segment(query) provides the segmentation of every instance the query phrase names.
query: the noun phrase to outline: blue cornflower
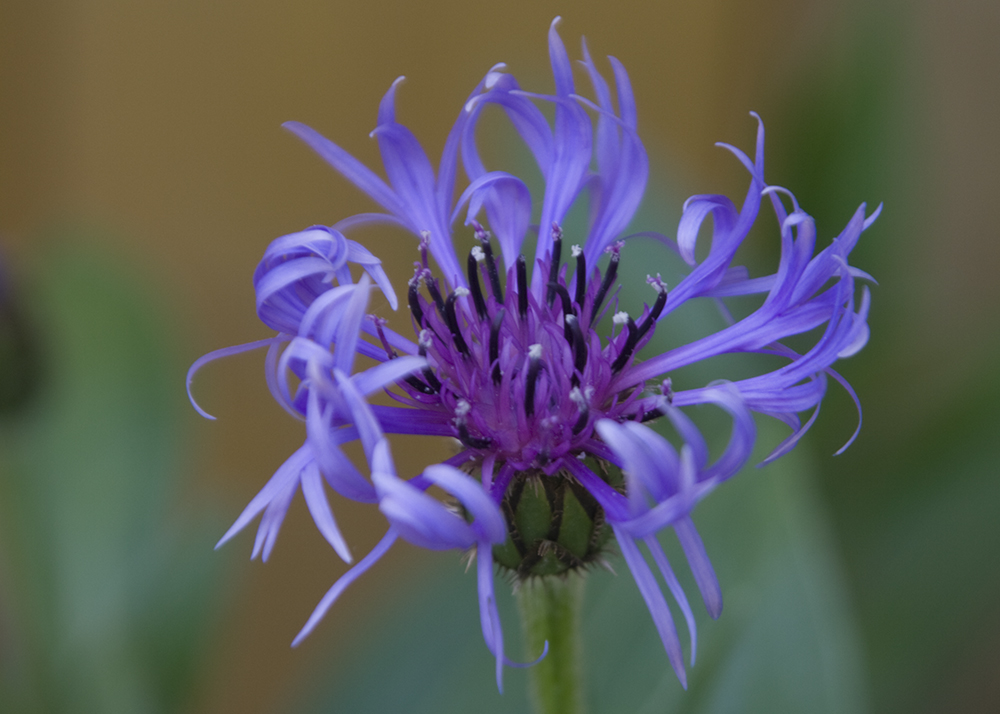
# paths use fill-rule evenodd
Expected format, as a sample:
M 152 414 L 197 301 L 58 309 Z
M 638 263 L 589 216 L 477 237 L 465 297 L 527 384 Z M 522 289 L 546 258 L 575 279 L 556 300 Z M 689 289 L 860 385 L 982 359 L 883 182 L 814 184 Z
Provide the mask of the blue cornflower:
M 866 344 L 869 295 L 866 287 L 855 306 L 855 278 L 871 278 L 846 262 L 851 249 L 879 212 L 866 216 L 864 204 L 827 248 L 815 253 L 815 224 L 786 189 L 768 186 L 763 176 L 764 130 L 759 118 L 754 158 L 725 144 L 750 173 L 750 187 L 740 209 L 722 195 L 697 195 L 686 202 L 675 240 L 651 232 L 622 236 L 643 196 L 649 171 L 628 74 L 615 58 L 611 62 L 617 101 L 583 45 L 583 65 L 595 100 L 577 95 L 570 60 L 553 23 L 548 37 L 555 95 L 525 92 L 502 64 L 493 67 L 471 93 L 448 137 L 437 173 L 412 133 L 395 119 L 396 80 L 380 103 L 375 131 L 388 182 L 311 128 L 292 122 L 284 125 L 384 209 L 281 237 L 268 246 L 254 276 L 258 315 L 278 336 L 213 352 L 193 364 L 187 381 L 204 362 L 266 345 L 268 386 L 278 403 L 306 425 L 306 442 L 282 465 L 219 542 L 224 543 L 262 512 L 252 555 L 267 559 L 291 500 L 300 487 L 319 531 L 346 562 L 353 560 L 326 498 L 324 483 L 346 498 L 377 504 L 390 525 L 382 541 L 335 583 L 294 641 L 310 633 L 344 589 L 381 558 L 399 537 L 428 549 L 469 549 L 476 555 L 482 633 L 496 659 L 498 687 L 506 659 L 494 592 L 495 564 L 522 578 L 555 576 L 600 562 L 613 536 L 643 596 L 676 674 L 686 683 L 680 641 L 663 593 L 639 546 L 644 543 L 687 623 L 693 665 L 697 639 L 692 611 L 655 534 L 674 528 L 710 616 L 722 612 L 720 587 L 690 514 L 696 503 L 747 463 L 756 440 L 753 411 L 779 418 L 793 430 L 765 461 L 791 450 L 816 418 L 830 375 L 855 394 L 830 365 Z M 414 336 L 390 330 L 384 318 L 366 314 L 370 291 L 377 286 L 395 311 L 399 300 L 377 257 L 346 235 L 359 225 L 399 226 L 419 238 L 420 259 L 405 292 Z M 627 240 L 638 235 L 656 238 L 693 268 L 673 289 L 651 275 L 652 301 L 636 315 L 617 310 L 617 273 Z M 681 347 L 636 359 L 661 323 L 689 300 L 763 294 L 759 308 L 725 328 Z M 476 124 L 490 104 L 502 109 L 531 153 L 545 181 L 538 226 L 530 225 L 537 198 L 517 175 L 486 169 L 477 149 Z M 750 378 L 674 391 L 669 375 L 677 369 L 719 354 L 760 353 L 783 357 L 783 366 Z M 781 242 L 781 258 L 775 274 L 753 278 L 732 259 L 754 223 L 765 195 L 775 211 Z M 458 454 L 405 480 L 393 462 L 387 433 L 457 438 Z M 716 404 L 733 420 L 729 445 L 713 461 L 704 438 L 682 408 L 700 404 Z M 590 198 L 589 229 L 578 245 L 567 246 L 560 225 L 582 193 Z M 476 242 L 463 265 L 454 248 L 452 227 L 463 210 Z M 816 330 L 820 337 L 801 355 L 780 343 L 782 339 Z M 340 445 L 360 440 L 370 479 L 344 454 Z M 712 217 L 711 246 L 699 262 L 695 250 L 700 227 Z M 666 417 L 676 434 L 680 449 L 644 424 Z M 534 258 L 527 261 L 520 248 L 529 231 L 538 235 Z M 397 405 L 370 405 L 366 397 L 383 390 Z M 469 182 L 454 202 L 459 159 Z M 426 493 L 436 485 L 454 499 L 447 505 Z M 375 360 L 376 366 L 356 371 L 356 354 Z M 552 106 L 554 125 L 538 106 Z

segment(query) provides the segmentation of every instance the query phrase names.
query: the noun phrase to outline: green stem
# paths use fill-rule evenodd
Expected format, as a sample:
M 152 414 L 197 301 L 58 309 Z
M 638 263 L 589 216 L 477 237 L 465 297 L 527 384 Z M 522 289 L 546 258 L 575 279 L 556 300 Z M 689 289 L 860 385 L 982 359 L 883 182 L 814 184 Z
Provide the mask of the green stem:
M 561 576 L 542 576 L 528 579 L 520 584 L 517 594 L 528 657 L 537 657 L 547 639 L 550 648 L 547 657 L 529 670 L 531 699 L 536 714 L 580 714 L 584 712 L 579 627 L 584 578 L 582 574 L 569 573 Z

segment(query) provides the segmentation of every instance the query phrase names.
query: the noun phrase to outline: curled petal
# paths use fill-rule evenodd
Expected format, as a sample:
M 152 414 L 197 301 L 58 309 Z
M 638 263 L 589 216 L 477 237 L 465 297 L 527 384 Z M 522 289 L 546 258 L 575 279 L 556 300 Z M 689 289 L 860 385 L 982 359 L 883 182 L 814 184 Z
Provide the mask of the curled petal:
M 502 628 L 496 602 L 493 580 L 492 546 L 490 540 L 482 540 L 478 542 L 477 553 L 477 569 L 478 591 L 481 625 L 484 639 L 490 651 L 494 654 L 496 663 L 495 668 L 496 681 L 499 693 L 503 694 L 503 684 L 502 680 L 504 659 L 503 637 Z
M 476 542 L 476 532 L 458 516 L 450 511 L 440 502 L 411 484 L 385 472 L 374 471 L 372 477 L 380 496 L 379 508 L 404 539 L 416 545 L 432 550 L 464 549 Z
M 473 181 L 460 197 L 455 209 L 456 213 L 467 200 L 469 204 L 466 225 L 470 223 L 484 206 L 490 226 L 495 234 L 501 247 L 506 267 L 510 269 L 516 261 L 529 224 L 532 206 L 530 192 L 524 183 L 518 178 L 505 172 L 497 171 L 483 174 Z
M 442 464 L 428 466 L 424 471 L 424 477 L 456 498 L 474 518 L 472 525 L 481 540 L 491 543 L 502 543 L 506 539 L 507 531 L 504 519 L 497 505 L 479 483 L 454 467 Z
M 275 337 L 220 349 L 211 352 L 201 357 L 194 362 L 189 369 L 186 376 L 186 389 L 190 403 L 197 412 L 206 419 L 214 420 L 217 419 L 200 407 L 195 400 L 191 391 L 191 387 L 195 374 L 205 365 L 218 359 L 265 347 L 273 348 L 277 345 L 290 339 L 287 335 L 279 335 Z
M 679 490 L 678 476 L 679 470 L 679 459 L 672 445 L 650 429 L 640 424 L 630 423 L 620 425 L 609 419 L 602 419 L 596 423 L 595 427 L 601 437 L 621 459 L 627 480 L 627 491 L 632 515 L 638 515 L 648 509 L 643 500 L 643 495 L 648 494 L 655 502 L 660 502 L 676 494 Z
M 369 569 L 391 548 L 399 534 L 391 527 L 382 539 L 371 552 L 338 579 L 328 592 L 323 597 L 309 618 L 305 625 L 292 642 L 292 647 L 296 646 L 312 632 L 326 613 L 348 586 Z

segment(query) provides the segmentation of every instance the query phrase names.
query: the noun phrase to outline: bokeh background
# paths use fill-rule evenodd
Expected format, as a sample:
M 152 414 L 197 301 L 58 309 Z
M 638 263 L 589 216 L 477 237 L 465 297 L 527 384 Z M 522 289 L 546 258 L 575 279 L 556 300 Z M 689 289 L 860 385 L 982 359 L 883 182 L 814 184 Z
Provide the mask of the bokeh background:
M 248 354 L 202 370 L 195 391 L 219 421 L 204 422 L 186 405 L 182 381 L 187 366 L 207 350 L 269 336 L 253 311 L 252 272 L 267 242 L 279 235 L 365 210 L 369 203 L 279 126 L 291 118 L 310 124 L 374 167 L 379 155 L 369 136 L 380 96 L 397 75 L 406 74 L 399 112 L 434 157 L 468 92 L 493 63 L 503 60 L 529 88 L 550 88 L 544 33 L 556 13 L 572 57 L 585 34 L 595 55 L 615 54 L 630 70 L 653 174 L 637 228 L 672 232 L 686 195 L 709 192 L 743 196 L 747 175 L 714 141 L 753 145 L 752 108 L 767 122 L 767 180 L 791 188 L 829 240 L 863 200 L 886 209 L 851 257 L 876 277 L 870 346 L 842 366 L 864 402 L 865 429 L 846 455 L 830 457 L 854 427 L 853 406 L 833 388 L 818 424 L 793 455 L 763 470 L 749 468 L 695 512 L 727 597 L 720 621 L 700 616 L 701 647 L 688 694 L 679 690 L 631 578 L 595 572 L 585 600 L 588 696 L 593 712 L 992 712 L 1000 710 L 1000 434 L 998 347 L 1000 248 L 995 217 L 1000 185 L 1000 4 L 983 1 L 705 2 L 344 2 L 7 0 L 0 9 L 0 710 L 14 712 L 525 712 L 525 673 L 508 670 L 506 695 L 497 695 L 476 615 L 475 584 L 455 555 L 398 547 L 345 595 L 312 638 L 295 651 L 288 644 L 343 566 L 314 529 L 300 500 L 294 505 L 270 562 L 250 564 L 250 534 L 213 553 L 213 543 L 302 437 L 301 428 L 272 402 L 262 380 L 263 354 Z M 385 528 L 377 510 L 337 501 L 334 508 L 356 555 L 368 551 Z M 400 285 L 414 256 L 410 241 L 373 232 L 364 239 Z M 396 459 L 414 473 L 447 446 L 400 439 Z M 756 236 L 766 247 L 746 256 L 753 266 L 772 258 L 776 234 L 770 224 Z M 505 601 L 507 635 L 517 649 L 517 617 Z

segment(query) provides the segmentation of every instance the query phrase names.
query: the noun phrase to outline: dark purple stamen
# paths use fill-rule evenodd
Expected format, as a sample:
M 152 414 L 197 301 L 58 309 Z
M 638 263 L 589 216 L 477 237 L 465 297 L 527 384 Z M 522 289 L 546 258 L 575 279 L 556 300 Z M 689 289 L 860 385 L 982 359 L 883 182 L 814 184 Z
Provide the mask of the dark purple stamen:
M 487 311 L 485 301 L 480 287 L 478 265 L 474 252 L 470 252 L 467 262 L 467 270 L 470 292 L 472 296 L 478 316 L 482 320 L 487 317 Z
M 474 437 L 469 433 L 466 423 L 462 420 L 457 426 L 459 440 L 467 447 L 475 449 L 485 449 L 491 446 L 492 442 L 489 439 Z
M 425 367 L 422 372 L 423 375 L 426 381 L 435 394 L 441 391 L 442 384 L 433 372 L 429 367 Z
M 437 393 L 437 391 L 423 382 L 413 375 L 411 375 L 404 378 L 405 382 L 418 391 L 427 395 L 433 395 Z
M 572 428 L 572 433 L 575 435 L 579 434 L 587 425 L 589 421 L 589 407 L 584 403 L 580 403 L 580 415 L 577 421 Z
M 555 293 L 553 285 L 557 284 L 558 274 L 561 258 L 562 232 L 558 225 L 554 223 L 552 227 L 552 235 L 553 245 L 551 255 L 551 260 L 549 278 L 549 286 L 546 298 L 546 303 L 549 307 L 553 304 Z
M 430 294 L 437 308 L 439 314 L 442 318 L 445 317 L 445 305 L 440 290 L 439 291 L 437 280 L 430 276 L 425 274 L 425 283 Z
M 384 350 L 385 350 L 389 359 L 396 359 L 399 355 L 390 345 L 385 335 L 383 328 L 385 320 L 376 316 L 371 316 Z M 418 391 L 424 394 L 432 395 L 437 392 L 412 374 L 404 378 L 405 382 Z M 424 371 L 429 371 L 426 367 Z
M 572 346 L 574 354 L 574 365 L 575 371 L 582 375 L 587 362 L 588 352 L 586 341 L 580 327 L 578 319 L 575 315 L 567 315 L 565 319 L 572 336 Z
M 442 386 L 441 383 L 428 365 L 421 370 L 425 380 L 430 386 L 434 393 L 439 392 Z M 426 347 L 422 344 L 418 344 L 418 352 L 419 356 L 426 358 L 427 354 Z
M 660 417 L 665 415 L 663 411 L 659 408 L 655 408 L 644 412 L 639 420 L 642 424 L 643 423 L 654 420 Z
M 567 341 L 572 343 L 571 331 L 567 322 L 565 321 L 566 317 L 574 314 L 568 292 L 564 286 L 556 284 L 550 284 L 549 289 L 559 295 L 564 316 L 564 336 Z
M 638 335 L 639 331 L 633 319 L 629 316 L 627 319 L 627 326 L 628 334 L 624 346 L 611 367 L 612 373 L 616 373 L 623 368 L 632 354 L 638 341 Z
M 474 224 L 476 228 L 476 234 L 480 241 L 484 254 L 487 268 L 487 272 L 494 298 L 500 303 L 504 303 L 504 294 L 500 284 L 499 274 L 492 250 L 489 234 L 484 230 L 478 224 Z
M 620 253 L 616 250 L 612 250 L 611 255 L 610 262 L 599 289 L 595 296 L 590 315 L 590 324 L 592 326 L 600 310 L 600 308 L 610 288 L 615 280 L 620 258 Z
M 444 315 L 453 338 L 456 348 L 466 357 L 470 356 L 469 348 L 461 332 L 457 318 L 455 304 L 458 296 L 455 292 L 451 292 L 448 297 L 444 307 Z
M 494 317 L 491 326 L 489 346 L 489 354 L 490 364 L 494 365 L 492 373 L 492 378 L 493 382 L 498 384 L 501 380 L 501 373 L 498 361 L 499 353 L 499 337 L 501 325 L 505 315 L 505 308 L 501 308 Z
M 534 356 L 529 356 L 529 365 L 525 385 L 525 411 L 527 416 L 530 417 L 534 414 L 534 399 L 537 380 L 544 363 L 540 357 Z
M 586 259 L 583 251 L 577 247 L 573 248 L 577 251 L 576 258 L 577 265 L 575 276 L 576 282 L 575 297 L 575 301 L 582 313 L 584 305 L 587 281 Z
M 408 302 L 410 310 L 417 324 L 418 328 L 424 328 L 424 317 L 422 309 L 419 302 L 419 297 L 418 290 L 419 282 L 416 277 L 409 282 L 408 293 Z
M 564 315 L 570 315 L 574 314 L 571 300 L 568 291 L 564 286 L 557 283 L 549 283 L 548 287 L 550 292 L 560 297 L 562 308 Z M 550 307 L 552 303 L 550 302 Z
M 655 325 L 656 321 L 662 312 L 664 308 L 667 298 L 667 290 L 663 286 L 659 291 L 656 300 L 647 317 L 639 328 L 639 331 L 636 340 L 637 342 L 642 339 L 649 330 Z
M 526 271 L 526 262 L 523 255 L 519 255 L 516 262 L 516 275 L 518 295 L 518 308 L 519 314 L 522 320 L 526 317 L 528 305 L 528 293 Z

